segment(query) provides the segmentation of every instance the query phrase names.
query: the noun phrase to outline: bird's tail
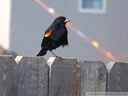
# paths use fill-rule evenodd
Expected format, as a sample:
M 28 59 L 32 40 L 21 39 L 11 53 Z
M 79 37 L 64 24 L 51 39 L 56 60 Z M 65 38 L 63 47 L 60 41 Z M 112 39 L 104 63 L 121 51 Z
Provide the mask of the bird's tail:
M 47 50 L 45 49 L 41 49 L 39 53 L 38 52 L 37 56 L 44 56 L 47 52 Z

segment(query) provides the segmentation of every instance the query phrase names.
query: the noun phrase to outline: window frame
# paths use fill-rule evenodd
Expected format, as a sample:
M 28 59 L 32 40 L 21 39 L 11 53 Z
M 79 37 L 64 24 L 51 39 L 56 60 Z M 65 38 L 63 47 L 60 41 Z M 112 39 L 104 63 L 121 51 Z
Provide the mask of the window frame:
M 77 0 L 79 1 L 78 5 L 79 3 L 79 12 L 82 13 L 94 13 L 105 14 L 106 12 L 106 7 L 107 3 L 106 0 L 103 0 L 103 4 L 102 2 L 103 6 L 102 4 L 103 8 L 101 10 L 95 9 L 82 8 L 82 0 Z

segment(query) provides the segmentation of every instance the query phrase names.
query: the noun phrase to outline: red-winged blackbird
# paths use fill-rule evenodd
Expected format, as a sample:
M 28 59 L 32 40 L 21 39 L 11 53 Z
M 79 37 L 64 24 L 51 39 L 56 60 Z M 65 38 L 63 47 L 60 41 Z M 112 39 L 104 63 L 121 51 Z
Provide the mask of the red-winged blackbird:
M 43 56 L 47 53 L 48 49 L 54 56 L 58 56 L 56 55 L 51 51 L 62 45 L 64 47 L 66 45 L 68 45 L 68 37 L 67 39 L 68 34 L 67 30 L 65 26 L 67 22 L 70 22 L 65 18 L 67 17 L 61 16 L 59 17 L 57 17 L 48 29 L 45 31 L 44 38 L 43 38 L 41 46 L 42 48 L 38 54 L 36 55 L 39 56 Z

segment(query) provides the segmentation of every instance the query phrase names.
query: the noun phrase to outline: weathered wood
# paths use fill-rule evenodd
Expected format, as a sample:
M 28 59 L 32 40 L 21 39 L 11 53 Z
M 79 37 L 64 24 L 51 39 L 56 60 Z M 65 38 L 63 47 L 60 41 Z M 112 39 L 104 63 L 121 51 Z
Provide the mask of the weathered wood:
M 23 57 L 19 59 L 21 59 L 21 60 L 18 65 L 18 70 L 17 75 L 18 73 L 17 80 L 17 96 L 48 96 L 48 66 L 44 58 L 42 57 Z M 19 58 L 18 56 L 17 58 Z
M 111 70 L 108 74 L 108 84 L 107 89 L 108 87 L 108 92 L 128 92 L 128 63 L 123 63 L 117 62 L 119 63 L 114 63 L 114 64 Z
M 53 59 L 51 57 L 49 61 L 52 60 L 53 60 L 53 62 L 51 68 L 51 73 L 49 83 L 49 96 L 79 96 L 79 72 L 75 71 L 78 69 L 76 68 L 80 66 L 79 65 L 76 59 L 70 58 L 65 58 L 59 59 L 61 58 L 57 58 Z
M 106 68 L 103 62 L 95 61 L 83 61 L 85 62 L 80 62 L 81 68 L 80 66 L 81 73 L 80 78 L 81 76 L 80 85 L 80 96 L 86 96 L 86 93 L 89 92 L 105 92 L 106 90 L 106 81 L 107 73 Z
M 17 69 L 17 65 L 12 56 L 0 56 L 0 96 L 16 96 L 16 81 Z

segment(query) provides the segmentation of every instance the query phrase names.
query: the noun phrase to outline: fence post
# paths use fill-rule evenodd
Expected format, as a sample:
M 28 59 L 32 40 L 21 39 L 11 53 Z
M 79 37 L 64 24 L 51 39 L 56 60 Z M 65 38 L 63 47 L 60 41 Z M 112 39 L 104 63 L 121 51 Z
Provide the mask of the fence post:
M 16 77 L 17 69 L 17 65 L 12 56 L 0 56 L 0 96 L 16 96 Z
M 42 57 L 29 57 L 23 56 L 25 57 L 17 57 L 16 59 L 17 61 L 17 58 L 20 58 L 21 59 L 18 65 L 17 80 L 17 96 L 48 96 L 48 66 L 44 58 Z
M 49 63 L 51 59 L 52 60 L 51 73 L 49 83 L 49 96 L 79 96 L 79 72 L 77 72 L 77 67 L 79 67 L 79 65 L 76 59 L 70 58 L 63 58 L 61 59 L 57 57 L 58 58 L 51 57 L 48 61 Z
M 108 92 L 128 92 L 128 63 L 118 62 L 117 63 L 113 62 L 114 63 L 109 63 L 108 66 L 111 66 L 112 64 L 112 67 L 109 73 L 108 74 L 108 84 L 107 89 L 108 87 Z
M 81 68 L 80 66 L 81 73 L 80 78 L 81 76 L 80 84 L 81 88 L 80 86 L 80 93 L 81 95 L 79 96 L 86 96 L 87 92 L 106 92 L 106 81 L 107 73 L 106 68 L 103 62 L 97 61 L 83 61 L 85 62 L 80 62 Z

